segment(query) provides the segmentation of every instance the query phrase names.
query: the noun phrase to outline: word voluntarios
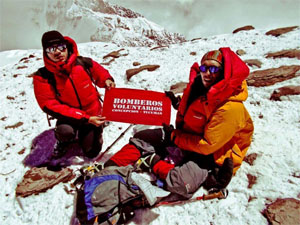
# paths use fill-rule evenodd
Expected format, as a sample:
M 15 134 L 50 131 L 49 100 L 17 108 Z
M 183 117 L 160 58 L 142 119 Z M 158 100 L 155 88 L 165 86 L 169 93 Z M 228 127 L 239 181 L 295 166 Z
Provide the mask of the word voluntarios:
M 162 109 L 163 103 L 162 101 L 147 100 L 139 99 L 132 99 L 118 98 L 114 98 L 112 112 L 119 112 L 136 113 L 140 113 L 142 112 L 146 114 L 153 114 L 162 115 L 163 107 Z

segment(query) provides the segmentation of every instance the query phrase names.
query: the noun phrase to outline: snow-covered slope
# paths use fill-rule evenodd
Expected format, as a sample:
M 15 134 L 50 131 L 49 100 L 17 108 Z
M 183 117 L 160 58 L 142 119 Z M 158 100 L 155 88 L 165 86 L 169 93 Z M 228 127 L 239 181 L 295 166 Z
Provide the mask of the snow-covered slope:
M 244 162 L 228 187 L 229 195 L 225 200 L 200 201 L 193 203 L 177 206 L 138 210 L 136 216 L 131 224 L 226 224 L 236 225 L 245 224 L 267 224 L 267 220 L 260 214 L 266 204 L 278 198 L 299 198 L 300 174 L 300 97 L 294 96 L 285 97 L 281 102 L 270 101 L 269 98 L 273 90 L 284 85 L 299 85 L 299 77 L 270 86 L 258 88 L 249 87 L 249 97 L 245 104 L 254 121 L 255 129 L 254 140 L 247 154 L 258 153 L 257 158 L 252 166 Z M 28 169 L 21 163 L 29 153 L 31 141 L 36 135 L 49 128 L 47 122 L 45 114 L 41 112 L 36 102 L 33 91 L 32 79 L 29 75 L 43 65 L 41 50 L 15 51 L 0 52 L 0 61 L 8 63 L 0 67 L 0 100 L 1 104 L 0 115 L 0 224 L 11 225 L 17 224 L 36 225 L 69 225 L 73 211 L 73 202 L 74 196 L 64 191 L 64 185 L 69 186 L 69 184 L 60 184 L 47 191 L 36 196 L 30 196 L 26 198 L 15 198 L 15 189 Z M 81 55 L 91 57 L 102 64 L 105 54 L 124 48 L 120 53 L 124 55 L 116 59 L 109 66 L 105 66 L 115 79 L 118 87 L 138 88 L 159 91 L 169 90 L 170 85 L 183 81 L 188 81 L 190 67 L 195 61 L 199 62 L 202 56 L 206 51 L 225 46 L 231 47 L 233 51 L 243 49 L 246 53 L 241 59 L 259 59 L 262 63 L 262 69 L 276 68 L 282 65 L 299 65 L 299 60 L 295 58 L 285 58 L 277 59 L 265 58 L 265 53 L 288 49 L 299 49 L 300 37 L 298 29 L 278 37 L 269 36 L 265 35 L 266 30 L 257 30 L 245 31 L 234 34 L 226 34 L 168 46 L 152 50 L 148 47 L 120 47 L 115 44 L 90 42 L 92 43 L 79 44 L 79 51 Z M 113 123 L 104 130 L 104 149 L 111 144 L 129 124 Z M 142 65 L 151 64 L 159 64 L 160 68 L 152 72 L 144 71 L 127 81 L 125 73 L 127 69 L 134 68 L 133 62 L 138 62 Z M 129 131 L 110 151 L 115 152 L 127 142 L 133 131 Z M 247 173 L 257 177 L 256 183 L 249 189 Z M 200 195 L 205 191 L 201 188 L 194 196 Z M 172 111 L 172 124 L 176 112 Z M 258 68 L 250 68 L 252 72 Z M 16 128 L 11 128 L 17 124 Z
M 49 0 L 37 1 L 30 0 L 26 1 L 7 1 L 5 6 L 7 10 L 3 10 L 5 15 L 2 16 L 1 26 L 4 32 L 1 33 L 1 50 L 23 48 L 39 48 L 41 35 L 46 31 L 55 29 L 66 35 L 74 37 L 77 42 L 87 42 L 94 41 L 109 42 L 124 46 L 146 46 L 165 45 L 185 41 L 185 38 L 180 34 L 168 32 L 162 27 L 148 20 L 141 15 L 123 7 L 112 5 L 102 0 L 67 0 L 63 1 L 57 0 Z

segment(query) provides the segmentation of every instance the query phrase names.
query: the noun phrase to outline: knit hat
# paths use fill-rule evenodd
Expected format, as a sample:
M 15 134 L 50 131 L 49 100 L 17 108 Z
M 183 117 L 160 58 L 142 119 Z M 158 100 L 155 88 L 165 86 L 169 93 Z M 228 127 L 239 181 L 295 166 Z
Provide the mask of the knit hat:
M 53 30 L 54 31 L 49 31 L 44 33 L 42 37 L 42 45 L 44 50 L 48 47 L 52 46 L 53 44 L 66 43 L 66 41 L 63 36 L 62 34 L 57 31 Z
M 210 51 L 208 52 L 203 56 L 201 60 L 201 64 L 206 60 L 214 60 L 218 62 L 222 65 L 223 64 L 222 59 L 223 57 L 221 51 L 217 50 L 212 50 L 214 51 Z

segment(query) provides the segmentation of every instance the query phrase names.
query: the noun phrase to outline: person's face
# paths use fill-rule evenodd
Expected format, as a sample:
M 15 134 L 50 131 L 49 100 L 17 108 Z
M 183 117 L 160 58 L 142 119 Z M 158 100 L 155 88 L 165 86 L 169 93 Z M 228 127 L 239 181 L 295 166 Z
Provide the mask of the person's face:
M 46 47 L 46 51 L 47 55 L 50 59 L 51 60 L 55 62 L 65 62 L 68 58 L 68 53 L 66 44 L 56 44 L 51 46 L 47 48 Z
M 203 84 L 206 88 L 210 88 L 213 85 L 218 82 L 221 76 L 222 71 L 221 64 L 218 62 L 214 60 L 205 60 L 200 67 L 200 73 Z

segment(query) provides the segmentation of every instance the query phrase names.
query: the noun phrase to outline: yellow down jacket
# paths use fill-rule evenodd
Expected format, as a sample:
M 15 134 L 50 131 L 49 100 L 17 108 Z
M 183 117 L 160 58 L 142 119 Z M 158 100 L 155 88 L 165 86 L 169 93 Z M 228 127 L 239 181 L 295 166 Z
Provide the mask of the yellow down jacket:
M 205 155 L 213 154 L 215 162 L 219 165 L 223 164 L 225 158 L 229 157 L 233 159 L 234 165 L 234 174 L 240 166 L 250 145 L 254 129 L 252 120 L 248 112 L 243 103 L 248 97 L 247 85 L 245 79 L 249 75 L 249 70 L 245 63 L 234 53 L 228 48 L 221 48 L 220 51 L 222 52 L 224 61 L 224 79 L 213 86 L 209 90 L 206 97 L 200 97 L 191 103 L 189 107 L 185 106 L 189 97 L 191 84 L 193 79 L 184 92 L 178 111 L 176 119 L 176 128 L 173 132 L 174 142 L 179 148 Z M 198 70 L 199 66 L 196 62 L 191 69 L 191 75 Z

